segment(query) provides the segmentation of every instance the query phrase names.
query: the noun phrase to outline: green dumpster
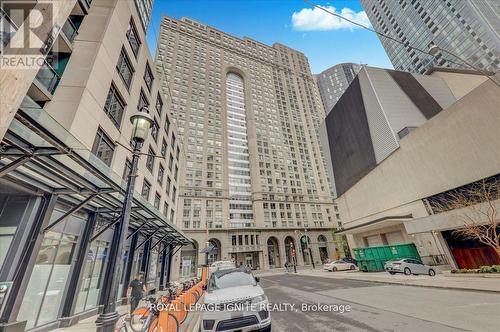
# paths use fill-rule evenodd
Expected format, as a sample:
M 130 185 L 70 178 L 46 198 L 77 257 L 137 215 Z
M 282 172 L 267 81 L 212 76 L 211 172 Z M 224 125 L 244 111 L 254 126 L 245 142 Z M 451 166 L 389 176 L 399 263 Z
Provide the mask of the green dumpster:
M 361 271 L 368 272 L 383 271 L 385 262 L 390 260 L 394 260 L 406 258 L 412 258 L 420 260 L 420 256 L 414 243 L 408 243 L 406 244 L 398 244 L 374 247 L 358 248 L 353 249 L 355 257 L 358 262 L 358 266 Z

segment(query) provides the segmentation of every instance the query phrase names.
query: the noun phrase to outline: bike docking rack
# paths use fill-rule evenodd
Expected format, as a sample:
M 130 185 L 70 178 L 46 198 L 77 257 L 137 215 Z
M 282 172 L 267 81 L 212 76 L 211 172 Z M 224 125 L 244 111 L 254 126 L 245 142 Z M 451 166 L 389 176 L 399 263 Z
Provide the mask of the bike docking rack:
M 191 307 L 195 305 L 200 299 L 204 292 L 204 287 L 207 283 L 208 273 L 208 268 L 204 267 L 202 271 L 202 279 L 187 290 L 183 290 L 180 294 L 175 295 L 169 294 L 169 296 L 161 295 L 156 298 L 150 296 L 146 298 L 149 302 L 149 306 L 137 308 L 132 314 L 130 325 L 133 331 L 164 332 L 179 332 L 182 324 L 186 322 Z M 134 322 L 138 322 L 138 326 L 134 326 Z

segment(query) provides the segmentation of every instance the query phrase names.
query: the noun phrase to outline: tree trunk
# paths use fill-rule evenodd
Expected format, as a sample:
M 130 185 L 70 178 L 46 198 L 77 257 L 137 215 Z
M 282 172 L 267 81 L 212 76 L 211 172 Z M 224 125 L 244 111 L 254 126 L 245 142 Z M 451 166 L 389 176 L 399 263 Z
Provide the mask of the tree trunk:
M 500 259 L 500 248 L 495 248 L 496 253 L 499 259 Z

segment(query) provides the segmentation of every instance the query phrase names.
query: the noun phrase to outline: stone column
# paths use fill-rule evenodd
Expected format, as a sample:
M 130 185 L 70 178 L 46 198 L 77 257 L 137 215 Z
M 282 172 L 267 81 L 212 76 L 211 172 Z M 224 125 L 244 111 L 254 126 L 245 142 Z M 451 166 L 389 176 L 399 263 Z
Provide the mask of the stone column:
M 264 269 L 266 270 L 269 269 L 268 258 L 267 248 L 266 248 L 261 251 L 258 252 L 259 261 L 259 265 L 261 270 Z
M 279 255 L 278 260 L 279 258 L 279 265 L 280 267 L 284 267 L 284 265 L 287 259 L 285 246 L 283 237 L 277 237 L 278 239 L 278 243 Z
M 293 237 L 295 242 L 294 247 L 295 245 L 296 258 L 297 262 L 297 266 L 305 266 L 304 261 L 302 249 L 300 241 L 300 237 L 294 236 Z

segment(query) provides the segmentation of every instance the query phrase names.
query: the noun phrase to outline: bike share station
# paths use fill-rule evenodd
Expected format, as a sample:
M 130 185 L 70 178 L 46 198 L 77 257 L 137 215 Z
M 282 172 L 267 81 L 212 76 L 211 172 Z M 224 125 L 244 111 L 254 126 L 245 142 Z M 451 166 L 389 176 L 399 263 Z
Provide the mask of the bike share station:
M 0 216 L 1 246 L 7 249 L 0 257 L 0 331 L 23 331 L 35 329 L 48 330 L 75 325 L 79 320 L 99 315 L 100 331 L 114 331 L 118 316 L 115 307 L 124 303 L 129 282 L 138 271 L 144 273 L 149 287 L 155 291 L 163 289 L 169 282 L 171 258 L 181 247 L 192 242 L 162 214 L 130 186 L 130 182 L 115 173 L 76 138 L 29 98 L 25 98 L 0 145 Z M 134 146 L 140 151 L 140 143 Z
M 188 281 L 177 283 L 170 283 L 163 291 L 159 291 L 156 295 L 149 295 L 145 297 L 141 306 L 134 310 L 131 316 L 128 325 L 125 319 L 121 319 L 118 324 L 116 331 L 127 332 L 130 330 L 137 332 L 150 331 L 177 332 L 181 330 L 186 331 L 192 331 L 199 322 L 198 317 L 193 315 L 200 313 L 191 311 L 191 307 L 203 300 L 203 295 L 205 291 L 209 274 L 209 270 L 208 266 L 204 266 L 201 270 L 201 274 L 200 278 L 194 278 Z

